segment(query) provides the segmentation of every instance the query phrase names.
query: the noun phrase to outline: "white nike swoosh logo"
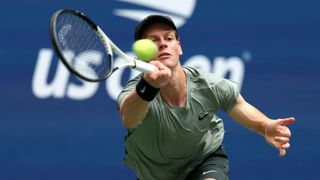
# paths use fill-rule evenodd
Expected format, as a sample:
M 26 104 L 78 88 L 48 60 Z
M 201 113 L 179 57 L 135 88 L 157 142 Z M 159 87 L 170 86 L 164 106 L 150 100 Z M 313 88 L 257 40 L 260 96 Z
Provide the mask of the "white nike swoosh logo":
M 140 91 L 141 93 L 145 93 L 145 89 L 146 87 L 145 86 L 141 88 Z
M 209 173 L 218 172 L 215 170 L 211 170 L 209 171 L 203 172 L 202 175 L 205 175 Z

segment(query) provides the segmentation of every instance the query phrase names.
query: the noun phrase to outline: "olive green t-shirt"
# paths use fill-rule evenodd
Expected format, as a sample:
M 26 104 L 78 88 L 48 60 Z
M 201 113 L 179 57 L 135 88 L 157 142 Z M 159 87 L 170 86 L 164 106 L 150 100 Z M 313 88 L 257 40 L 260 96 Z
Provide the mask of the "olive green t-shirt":
M 183 67 L 187 77 L 187 101 L 185 107 L 170 107 L 164 102 L 159 94 L 150 102 L 148 110 L 142 123 L 137 127 L 132 129 L 128 129 L 128 134 L 125 141 L 126 153 L 124 163 L 133 169 L 140 180 L 173 180 L 184 179 L 189 172 L 206 157 L 217 149 L 221 145 L 224 134 L 224 128 L 222 120 L 214 114 L 220 109 L 229 112 L 234 105 L 239 94 L 239 89 L 237 85 L 229 80 L 222 78 L 210 73 L 205 72 L 189 67 Z M 128 93 L 135 89 L 137 83 L 141 77 L 141 74 L 128 82 L 118 98 L 119 105 Z

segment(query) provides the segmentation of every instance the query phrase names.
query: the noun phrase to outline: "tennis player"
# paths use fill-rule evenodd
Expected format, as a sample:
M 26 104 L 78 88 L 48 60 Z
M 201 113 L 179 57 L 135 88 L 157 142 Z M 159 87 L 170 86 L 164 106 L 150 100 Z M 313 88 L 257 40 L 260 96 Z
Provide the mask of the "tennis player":
M 128 82 L 118 98 L 118 104 L 123 124 L 129 130 L 125 141 L 126 153 L 124 161 L 126 165 L 132 168 L 139 179 L 144 180 L 177 180 L 181 179 L 208 180 L 228 180 L 228 160 L 223 144 L 224 130 L 223 121 L 215 113 L 221 108 L 237 122 L 245 127 L 258 133 L 269 143 L 279 150 L 279 155 L 283 157 L 290 146 L 289 142 L 291 135 L 288 125 L 294 122 L 294 118 L 279 119 L 275 120 L 269 118 L 245 100 L 240 94 L 237 84 L 221 77 L 190 67 L 182 67 L 179 58 L 183 53 L 176 26 L 170 17 L 157 15 L 151 15 L 142 20 L 136 27 L 134 36 L 135 40 L 146 38 L 153 40 L 158 45 L 158 56 L 149 63 L 158 67 L 155 72 L 147 74 L 141 74 Z

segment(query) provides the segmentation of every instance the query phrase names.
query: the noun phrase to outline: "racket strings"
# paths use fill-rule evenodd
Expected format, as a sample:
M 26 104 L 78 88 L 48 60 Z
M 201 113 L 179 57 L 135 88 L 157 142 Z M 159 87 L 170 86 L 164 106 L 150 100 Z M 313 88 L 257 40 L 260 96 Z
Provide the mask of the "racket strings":
M 61 14 L 57 20 L 56 29 L 59 45 L 63 55 L 69 66 L 76 71 L 80 75 L 93 80 L 97 80 L 105 78 L 108 75 L 112 68 L 112 65 L 104 46 L 101 40 L 92 26 L 88 24 L 85 20 L 75 15 L 71 14 Z

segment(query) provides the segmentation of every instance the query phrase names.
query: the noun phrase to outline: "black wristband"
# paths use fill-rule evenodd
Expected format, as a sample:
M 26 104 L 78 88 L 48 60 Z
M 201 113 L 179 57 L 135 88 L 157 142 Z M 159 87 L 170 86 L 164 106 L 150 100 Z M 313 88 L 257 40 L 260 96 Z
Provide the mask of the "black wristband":
M 150 85 L 147 81 L 145 81 L 143 77 L 142 77 L 136 86 L 136 91 L 139 97 L 140 97 L 146 101 L 150 102 L 151 101 L 155 98 L 158 93 L 160 89 L 159 88 L 155 88 Z

